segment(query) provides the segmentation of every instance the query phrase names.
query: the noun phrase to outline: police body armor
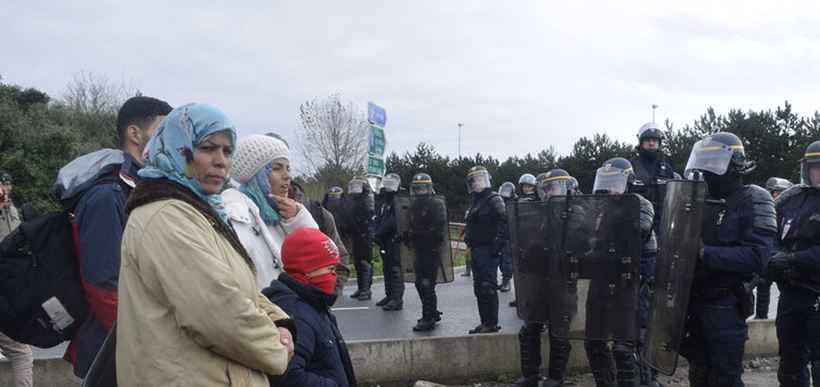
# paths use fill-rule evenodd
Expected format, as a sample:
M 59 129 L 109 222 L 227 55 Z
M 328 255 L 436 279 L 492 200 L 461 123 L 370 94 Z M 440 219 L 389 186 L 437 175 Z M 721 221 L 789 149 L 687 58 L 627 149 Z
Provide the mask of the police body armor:
M 656 160 L 656 170 L 651 172 L 647 171 L 640 157 L 636 157 L 630 160 L 634 170 L 636 179 L 633 184 L 630 192 L 640 195 L 650 201 L 656 214 L 662 214 L 664 203 L 664 199 L 667 195 L 668 189 L 667 185 L 670 180 L 674 178 L 674 173 L 671 169 L 667 167 L 667 163 L 659 156 Z
M 548 256 L 557 254 L 550 250 L 548 235 L 552 232 L 549 228 L 550 207 L 548 202 L 534 201 L 521 201 L 507 204 L 506 210 L 509 228 L 517 305 L 518 317 L 524 320 L 546 323 L 548 317 L 549 297 L 551 293 L 549 277 L 558 275 L 557 267 L 557 260 L 549 261 Z M 560 279 L 556 277 L 552 284 L 560 284 Z
M 656 257 L 655 271 L 650 298 L 649 313 L 641 356 L 652 368 L 671 376 L 675 370 L 683 332 L 686 315 L 699 247 L 698 238 L 701 234 L 701 225 L 706 196 L 706 184 L 701 181 L 674 180 L 667 183 L 667 195 L 664 201 L 661 223 L 660 244 L 661 248 Z
M 560 253 L 548 258 L 554 261 L 561 275 L 549 277 L 550 288 L 556 292 L 550 293 L 549 322 L 551 332 L 558 337 L 574 339 L 601 340 L 636 340 L 639 333 L 639 306 L 640 262 L 642 243 L 640 220 L 641 212 L 641 200 L 637 194 L 612 195 L 552 196 L 549 201 L 552 213 L 549 217 L 551 233 L 550 238 L 551 249 Z
M 778 228 L 781 250 L 792 252 L 808 249 L 820 244 L 820 207 L 800 214 L 812 189 L 808 186 L 800 185 L 786 190 L 776 201 L 778 216 L 780 223 Z M 801 267 L 800 270 L 790 270 L 780 282 L 786 282 L 785 286 L 792 286 L 820 294 L 820 272 L 811 268 Z
M 447 218 L 446 202 L 443 195 L 416 195 L 412 196 L 398 195 L 393 198 L 398 234 L 402 241 L 401 259 L 405 282 L 416 282 L 416 277 L 433 279 L 436 283 L 450 282 L 454 279 L 449 236 L 449 226 Z

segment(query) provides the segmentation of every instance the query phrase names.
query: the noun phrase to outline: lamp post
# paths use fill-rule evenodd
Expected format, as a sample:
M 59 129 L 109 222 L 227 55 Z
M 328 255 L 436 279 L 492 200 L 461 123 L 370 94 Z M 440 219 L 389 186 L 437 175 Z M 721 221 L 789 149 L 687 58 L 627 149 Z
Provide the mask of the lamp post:
M 658 106 L 657 104 L 653 104 L 651 105 L 652 109 L 652 122 L 655 123 L 655 110 Z
M 461 157 L 461 129 L 464 124 L 462 123 L 458 123 L 458 130 L 459 128 L 458 135 L 458 154 L 459 160 Z

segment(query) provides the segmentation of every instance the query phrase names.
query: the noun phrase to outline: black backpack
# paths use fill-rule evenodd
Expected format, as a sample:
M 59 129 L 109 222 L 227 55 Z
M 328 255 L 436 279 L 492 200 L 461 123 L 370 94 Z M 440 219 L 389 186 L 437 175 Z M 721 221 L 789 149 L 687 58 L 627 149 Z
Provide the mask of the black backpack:
M 36 215 L 24 221 L 0 242 L 0 330 L 13 340 L 43 348 L 48 348 L 72 339 L 88 315 L 90 306 L 86 298 L 80 272 L 74 235 L 73 210 L 80 198 L 91 187 L 104 182 L 113 183 L 121 182 L 117 173 L 109 173 L 94 180 L 80 192 L 63 202 L 65 210 Z

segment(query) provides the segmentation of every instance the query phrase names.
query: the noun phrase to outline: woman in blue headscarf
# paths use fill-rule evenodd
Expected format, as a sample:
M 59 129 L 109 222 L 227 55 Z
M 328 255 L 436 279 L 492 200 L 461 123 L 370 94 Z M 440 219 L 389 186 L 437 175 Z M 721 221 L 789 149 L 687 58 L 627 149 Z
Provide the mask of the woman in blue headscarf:
M 143 152 L 144 168 L 138 173 L 143 179 L 132 192 L 124 208 L 130 216 L 123 235 L 119 293 L 117 344 L 117 376 L 119 385 L 230 385 L 235 384 L 268 386 L 266 374 L 282 376 L 292 353 L 292 338 L 295 324 L 287 315 L 258 292 L 254 266 L 227 220 L 219 194 L 231 164 L 236 135 L 234 126 L 225 114 L 213 107 L 204 104 L 192 103 L 174 109 L 160 124 Z

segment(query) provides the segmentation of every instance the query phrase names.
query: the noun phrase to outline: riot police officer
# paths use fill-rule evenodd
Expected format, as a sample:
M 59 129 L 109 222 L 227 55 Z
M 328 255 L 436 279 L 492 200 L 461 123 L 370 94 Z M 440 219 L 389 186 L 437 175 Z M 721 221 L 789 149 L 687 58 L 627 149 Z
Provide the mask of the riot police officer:
M 490 333 L 497 332 L 500 328 L 498 324 L 498 314 L 497 273 L 503 247 L 508 240 L 508 227 L 504 203 L 500 196 L 491 190 L 491 177 L 486 168 L 482 166 L 474 166 L 468 172 L 466 179 L 468 192 L 474 194 L 472 202 L 467 214 L 465 237 L 466 244 L 471 247 L 471 263 L 473 274 L 474 293 L 476 297 L 481 323 L 468 333 Z
M 811 373 L 814 387 L 820 385 L 820 140 L 809 145 L 801 164 L 801 184 L 787 189 L 776 201 L 778 232 L 775 244 L 776 252 L 768 263 L 768 275 L 777 282 L 781 293 L 778 305 L 776 322 L 780 361 L 778 371 L 778 379 L 781 386 L 809 386 L 807 363 L 811 363 Z
M 529 173 L 525 173 L 520 176 L 518 183 L 520 189 L 522 193 L 522 197 L 518 200 L 523 201 L 531 201 L 536 199 L 535 194 L 535 188 L 537 184 L 535 176 Z
M 639 374 L 641 364 L 637 363 L 636 346 L 640 345 L 641 338 L 637 341 L 614 341 L 611 351 L 604 340 L 588 340 L 583 342 L 596 383 L 599 387 L 616 385 L 613 380 L 617 379 L 617 386 L 636 386 L 642 378 L 645 384 L 649 384 L 651 377 L 648 372 Z M 593 194 L 622 195 L 631 192 L 635 186 L 636 176 L 630 162 L 623 158 L 618 157 L 608 160 L 597 170 L 593 190 Z M 654 274 L 654 264 L 657 245 L 653 227 L 654 213 L 652 204 L 642 196 L 638 196 L 640 203 L 640 217 L 641 255 L 640 287 Z M 645 330 L 649 303 L 648 293 L 640 292 L 638 300 L 641 330 Z M 608 216 L 605 212 L 600 220 L 600 229 L 618 230 L 621 220 L 614 216 Z M 590 284 L 590 294 L 594 289 Z
M 384 192 L 384 202 L 374 220 L 373 235 L 373 241 L 380 246 L 380 250 L 383 262 L 383 272 L 386 296 L 375 304 L 386 311 L 394 311 L 403 309 L 404 284 L 402 274 L 399 242 L 397 236 L 397 226 L 393 200 L 400 188 L 401 180 L 398 174 L 392 173 L 384 174 L 382 185 Z
M 772 281 L 768 278 L 762 278 L 756 288 L 756 300 L 755 319 L 768 319 L 768 314 L 770 303 L 770 292 Z M 767 180 L 765 189 L 766 188 L 775 200 L 787 189 L 794 185 L 788 180 L 776 177 L 772 177 Z
M 547 325 L 542 322 L 525 320 L 524 324 L 519 331 L 519 345 L 522 377 L 515 381 L 514 386 L 537 386 L 541 379 L 539 372 L 542 359 L 541 354 L 541 333 L 545 331 Z M 541 386 L 548 387 L 562 387 L 570 352 L 572 348 L 568 339 L 556 337 L 551 331 L 549 337 L 550 348 L 549 357 L 549 376 Z M 569 174 L 565 170 L 556 169 L 549 172 L 540 174 L 535 178 L 537 194 L 532 201 L 547 201 L 550 196 L 561 195 L 571 195 L 573 191 Z
M 690 363 L 689 378 L 691 386 L 742 386 L 744 342 L 748 339 L 748 327 L 745 321 L 752 311 L 749 292 L 756 277 L 762 272 L 771 250 L 776 228 L 774 205 L 770 194 L 760 187 L 753 185 L 743 186 L 742 175 L 754 169 L 754 163 L 747 161 L 742 142 L 733 133 L 721 132 L 706 137 L 694 145 L 685 170 L 685 175 L 695 177 L 700 173 L 707 185 L 707 198 L 714 204 L 705 206 L 702 219 L 701 240 L 688 308 L 681 353 Z
M 511 289 L 511 280 L 513 273 L 512 261 L 509 241 L 507 241 L 502 249 L 502 254 L 500 264 L 500 268 L 502 275 L 502 281 L 499 290 L 502 292 L 509 292 Z M 504 182 L 499 188 L 498 192 L 504 201 L 505 205 L 511 202 L 517 202 L 518 198 L 515 191 L 515 185 L 510 182 Z
M 358 289 L 350 297 L 362 301 L 372 299 L 371 289 L 373 272 L 372 267 L 372 223 L 374 208 L 374 200 L 367 182 L 363 177 L 355 176 L 349 183 L 348 195 L 343 198 L 343 206 L 347 221 L 341 231 L 342 235 L 346 238 L 350 238 L 354 263 L 357 273 L 357 281 Z
M 659 232 L 660 223 L 666 189 L 666 181 L 675 178 L 675 173 L 670 164 L 664 161 L 662 148 L 663 144 L 662 125 L 652 122 L 642 125 L 637 134 L 638 142 L 636 148 L 638 155 L 629 160 L 633 167 L 636 179 L 632 187 L 632 192 L 641 195 L 652 203 L 655 215 L 653 226 L 655 233 Z
M 322 201 L 322 206 L 326 208 L 334 217 L 336 221 L 337 225 L 337 229 L 340 227 L 338 223 L 343 223 L 341 220 L 343 215 L 341 208 L 342 199 L 344 196 L 342 188 L 334 186 L 326 193 Z
M 443 205 L 438 205 L 433 197 L 435 193 L 432 179 L 427 173 L 419 173 L 413 176 L 410 187 L 410 195 L 415 199 L 411 202 L 409 226 L 412 233 L 409 237 L 416 255 L 414 271 L 416 276 L 415 286 L 422 304 L 422 317 L 417 321 L 417 325 L 413 327 L 413 331 L 427 331 L 435 329 L 436 323 L 441 320 L 441 313 L 437 309 L 437 298 L 435 290 L 437 277 L 442 265 L 440 246 L 449 232 L 447 228 L 446 210 Z M 446 257 L 449 262 L 449 250 L 447 250 Z

